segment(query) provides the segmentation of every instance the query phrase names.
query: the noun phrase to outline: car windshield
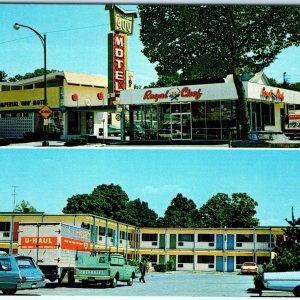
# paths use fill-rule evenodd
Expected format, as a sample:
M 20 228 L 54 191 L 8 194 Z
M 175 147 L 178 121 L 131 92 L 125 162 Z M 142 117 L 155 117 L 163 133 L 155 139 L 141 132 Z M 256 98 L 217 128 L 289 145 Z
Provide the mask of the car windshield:
M 33 259 L 27 258 L 22 258 L 18 257 L 20 258 L 16 258 L 19 268 L 24 269 L 36 268 L 32 260 Z
M 247 262 L 242 265 L 246 266 L 255 266 L 255 263 L 251 262 Z

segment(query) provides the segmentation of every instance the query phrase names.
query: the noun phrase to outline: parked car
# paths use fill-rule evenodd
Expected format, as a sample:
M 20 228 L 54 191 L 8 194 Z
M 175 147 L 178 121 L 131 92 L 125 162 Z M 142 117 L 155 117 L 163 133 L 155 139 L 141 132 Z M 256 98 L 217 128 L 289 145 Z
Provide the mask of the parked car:
M 114 125 L 110 124 L 108 126 L 108 136 L 113 136 L 111 135 L 118 136 L 121 134 L 121 129 Z
M 300 122 L 293 122 L 295 123 L 291 123 L 288 128 L 285 129 L 285 134 L 292 140 L 296 138 L 300 138 Z
M 289 140 L 289 139 L 283 132 L 277 131 L 255 131 L 249 133 L 246 140 L 242 141 L 238 140 L 239 141 L 233 141 L 231 144 L 232 147 L 244 147 L 249 148 L 253 147 L 274 148 L 299 148 L 300 146 L 300 142 L 294 141 Z
M 263 277 L 263 284 L 265 288 L 271 290 L 286 291 L 293 292 L 293 293 L 296 297 L 300 297 L 300 271 L 292 271 L 288 272 L 264 272 Z
M 254 262 L 244 262 L 241 267 L 241 274 L 257 274 L 259 270 L 257 264 Z
M 4 295 L 11 295 L 15 294 L 17 290 L 31 289 L 35 289 L 43 287 L 46 285 L 45 277 L 41 270 L 32 258 L 28 256 L 18 256 L 10 255 L 5 252 L 0 252 L 0 289 Z

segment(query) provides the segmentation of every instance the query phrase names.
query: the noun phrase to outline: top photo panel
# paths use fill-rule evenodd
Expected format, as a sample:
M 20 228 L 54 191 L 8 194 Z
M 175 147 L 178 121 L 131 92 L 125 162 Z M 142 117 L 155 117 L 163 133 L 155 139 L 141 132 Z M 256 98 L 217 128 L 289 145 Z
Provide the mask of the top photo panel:
M 139 4 L 135 5 L 57 3 L 47 4 L 0 3 L 0 148 L 49 147 L 99 147 L 126 148 L 130 147 L 229 148 L 300 148 L 300 7 L 295 5 L 231 5 L 225 4 L 177 5 Z

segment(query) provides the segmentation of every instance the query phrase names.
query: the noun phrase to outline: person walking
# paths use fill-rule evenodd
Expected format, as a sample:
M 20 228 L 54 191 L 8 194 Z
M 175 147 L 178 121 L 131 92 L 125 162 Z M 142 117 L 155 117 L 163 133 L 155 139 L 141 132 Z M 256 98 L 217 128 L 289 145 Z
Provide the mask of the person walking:
M 140 283 L 142 280 L 144 284 L 145 283 L 145 279 L 144 279 L 146 271 L 146 261 L 144 257 L 140 263 L 139 268 L 141 275 L 141 277 L 139 279 Z

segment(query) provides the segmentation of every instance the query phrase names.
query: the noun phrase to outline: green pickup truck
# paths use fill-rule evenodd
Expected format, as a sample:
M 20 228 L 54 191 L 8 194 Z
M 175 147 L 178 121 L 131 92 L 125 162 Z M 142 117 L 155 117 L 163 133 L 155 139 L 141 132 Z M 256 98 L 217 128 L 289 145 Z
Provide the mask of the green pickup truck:
M 108 283 L 114 289 L 117 285 L 117 281 L 126 282 L 130 287 L 133 283 L 133 279 L 135 278 L 135 267 L 129 265 L 123 255 L 119 253 L 103 253 L 92 253 L 91 255 L 82 253 L 78 253 L 76 256 L 75 269 L 75 279 L 79 280 L 85 286 L 96 283 L 101 283 L 104 287 Z

